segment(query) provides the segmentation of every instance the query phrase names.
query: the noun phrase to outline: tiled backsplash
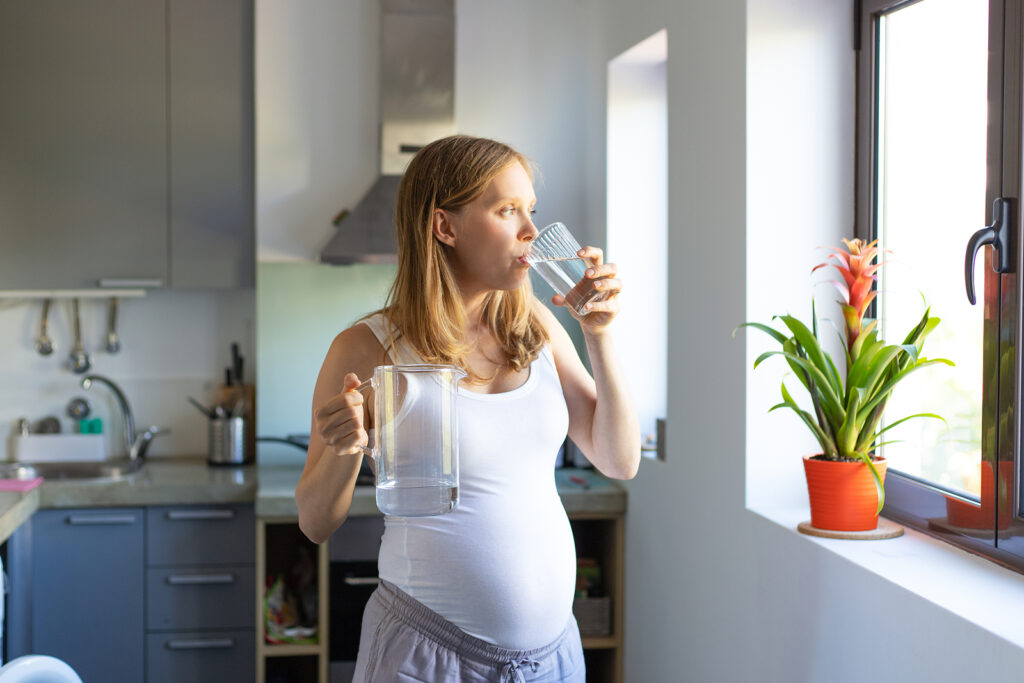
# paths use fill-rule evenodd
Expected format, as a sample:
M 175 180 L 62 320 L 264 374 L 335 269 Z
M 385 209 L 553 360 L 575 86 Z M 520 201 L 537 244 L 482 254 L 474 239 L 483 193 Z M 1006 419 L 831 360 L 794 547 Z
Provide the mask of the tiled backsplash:
M 230 344 L 237 341 L 245 361 L 245 382 L 254 382 L 255 361 L 254 340 L 255 290 L 240 290 L 153 290 L 141 298 L 120 299 L 116 329 L 122 345 L 119 354 L 105 352 L 108 299 L 82 299 L 81 304 L 83 342 L 92 364 L 91 373 L 107 376 L 121 387 L 131 404 L 137 428 L 154 424 L 170 428 L 172 433 L 155 439 L 147 456 L 206 454 L 206 419 L 185 400 L 188 395 L 209 403 L 214 387 L 224 382 L 224 368 L 230 365 Z M 49 335 L 58 347 L 51 356 L 40 356 L 33 348 L 40 324 L 42 300 L 0 300 L 0 459 L 10 458 L 10 436 L 16 420 L 24 416 L 32 422 L 49 415 L 60 417 L 64 431 L 74 431 L 73 421 L 64 412 L 70 398 L 84 396 L 92 405 L 92 415 L 102 419 L 111 456 L 124 455 L 121 433 L 122 423 L 114 397 L 107 388 L 99 384 L 86 391 L 79 386 L 80 378 L 65 367 L 72 345 L 70 300 L 59 300 L 50 308 Z

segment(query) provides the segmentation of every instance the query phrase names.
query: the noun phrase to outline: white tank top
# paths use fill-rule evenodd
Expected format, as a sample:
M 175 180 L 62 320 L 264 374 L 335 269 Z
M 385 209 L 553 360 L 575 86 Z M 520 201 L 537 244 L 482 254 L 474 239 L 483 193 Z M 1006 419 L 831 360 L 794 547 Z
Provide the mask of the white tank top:
M 575 545 L 569 522 L 555 486 L 554 462 L 568 430 L 568 412 L 550 348 L 545 347 L 531 366 L 527 382 L 510 392 L 484 395 L 459 387 L 457 406 L 459 426 L 459 503 L 452 512 L 439 516 L 415 518 L 385 516 L 385 530 L 379 556 L 379 577 L 392 583 L 469 634 L 496 645 L 513 649 L 532 649 L 546 645 L 559 637 L 570 617 L 576 577 Z M 388 333 L 383 313 L 361 321 L 371 329 L 395 363 L 423 363 L 398 332 Z

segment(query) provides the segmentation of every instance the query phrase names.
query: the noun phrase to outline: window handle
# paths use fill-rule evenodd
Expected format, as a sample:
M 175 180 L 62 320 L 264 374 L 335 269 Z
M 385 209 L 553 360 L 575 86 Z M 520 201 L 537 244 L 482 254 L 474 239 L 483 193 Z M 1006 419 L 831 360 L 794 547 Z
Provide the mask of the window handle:
M 1012 200 L 1008 198 L 997 198 L 994 202 L 992 223 L 984 228 L 974 233 L 968 242 L 965 265 L 965 275 L 967 298 L 973 306 L 976 302 L 974 283 L 974 263 L 977 252 L 983 245 L 991 245 L 995 251 L 994 270 L 999 273 L 1011 273 L 1016 271 L 1013 262 L 1014 250 L 1013 231 L 1014 217 Z

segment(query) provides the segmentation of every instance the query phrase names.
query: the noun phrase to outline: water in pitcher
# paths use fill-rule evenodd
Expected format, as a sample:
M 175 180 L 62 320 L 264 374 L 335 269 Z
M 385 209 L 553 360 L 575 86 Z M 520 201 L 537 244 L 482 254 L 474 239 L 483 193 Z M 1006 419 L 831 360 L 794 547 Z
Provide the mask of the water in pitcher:
M 531 264 L 556 292 L 563 293 L 567 304 L 578 313 L 582 315 L 586 313 L 585 304 L 597 300 L 602 293 L 594 288 L 594 280 L 585 278 L 585 273 L 588 267 L 586 260 L 579 257 L 566 257 L 531 261 Z
M 453 510 L 458 502 L 458 486 L 450 482 L 439 482 L 434 479 L 403 477 L 401 481 L 392 480 L 378 484 L 376 490 L 377 506 L 386 515 L 409 517 L 428 516 L 443 514 Z

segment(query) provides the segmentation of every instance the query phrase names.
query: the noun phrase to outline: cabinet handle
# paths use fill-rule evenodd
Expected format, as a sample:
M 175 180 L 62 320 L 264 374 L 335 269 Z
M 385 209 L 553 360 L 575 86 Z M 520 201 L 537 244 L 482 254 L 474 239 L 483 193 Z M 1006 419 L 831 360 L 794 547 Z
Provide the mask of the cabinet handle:
M 344 577 L 343 582 L 347 585 L 352 586 L 356 586 L 379 585 L 381 580 L 377 577 Z
M 235 640 L 232 638 L 221 638 L 219 639 L 193 639 L 171 640 L 167 641 L 166 648 L 173 650 L 206 649 L 225 649 L 235 647 Z
M 166 582 L 170 585 L 199 585 L 222 584 L 230 584 L 235 582 L 235 578 L 233 574 L 207 574 L 205 575 L 171 575 L 167 577 Z
M 97 283 L 100 288 L 159 288 L 163 287 L 163 281 L 158 278 L 101 278 Z
M 211 509 L 207 510 L 177 510 L 168 512 L 166 517 L 170 520 L 179 521 L 210 520 L 217 520 L 230 519 L 234 518 L 235 514 L 234 510 L 228 509 L 224 510 Z
M 135 523 L 136 519 L 133 515 L 96 515 L 84 516 L 70 515 L 65 521 L 70 525 L 130 525 Z

